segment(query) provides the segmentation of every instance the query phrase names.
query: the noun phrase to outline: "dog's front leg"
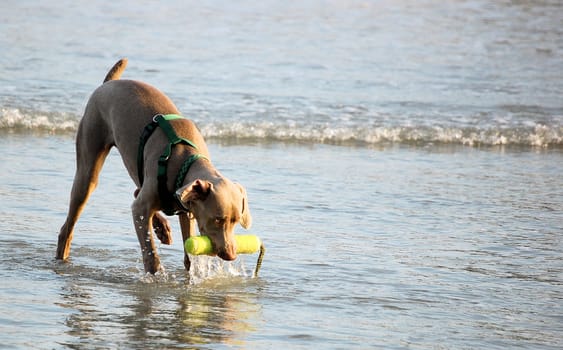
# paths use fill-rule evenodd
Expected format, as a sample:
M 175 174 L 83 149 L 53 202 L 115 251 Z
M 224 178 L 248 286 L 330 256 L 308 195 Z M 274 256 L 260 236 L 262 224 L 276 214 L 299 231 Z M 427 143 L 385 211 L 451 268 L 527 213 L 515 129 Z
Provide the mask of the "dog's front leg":
M 149 272 L 155 274 L 160 268 L 160 262 L 151 230 L 152 224 L 152 218 L 155 212 L 155 211 L 143 203 L 139 196 L 138 198 L 134 200 L 132 207 L 133 220 L 136 232 L 141 248 L 145 272 Z
M 187 239 L 196 235 L 195 230 L 195 220 L 192 215 L 193 214 L 188 213 L 184 213 L 179 215 L 179 221 L 181 229 L 184 247 L 184 265 L 187 271 L 189 272 L 191 264 L 188 254 L 185 249 L 185 243 Z

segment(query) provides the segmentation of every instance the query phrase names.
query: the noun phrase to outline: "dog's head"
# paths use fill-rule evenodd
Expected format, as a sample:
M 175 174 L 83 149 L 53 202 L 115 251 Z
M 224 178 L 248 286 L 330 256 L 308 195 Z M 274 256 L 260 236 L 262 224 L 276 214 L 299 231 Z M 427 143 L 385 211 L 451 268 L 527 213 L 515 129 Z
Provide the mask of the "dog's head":
M 233 260 L 237 258 L 234 228 L 238 222 L 245 228 L 250 228 L 252 220 L 248 206 L 248 201 L 245 189 L 240 185 L 225 178 L 221 178 L 217 181 L 212 182 L 199 179 L 179 189 L 175 194 L 185 208 L 189 208 L 190 212 L 194 215 L 199 227 L 200 233 L 209 237 L 213 245 L 215 253 L 224 260 Z

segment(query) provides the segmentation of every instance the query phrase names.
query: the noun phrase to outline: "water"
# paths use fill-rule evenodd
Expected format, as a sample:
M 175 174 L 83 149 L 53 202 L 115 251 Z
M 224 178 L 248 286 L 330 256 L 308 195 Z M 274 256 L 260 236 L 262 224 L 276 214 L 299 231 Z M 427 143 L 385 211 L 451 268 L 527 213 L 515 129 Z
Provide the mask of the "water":
M 9 349 L 190 348 L 413 348 L 417 349 L 504 348 L 557 349 L 563 347 L 563 271 L 561 234 L 563 230 L 563 69 L 563 9 L 558 2 L 487 2 L 474 0 L 435 2 L 420 1 L 252 3 L 128 2 L 5 2 L 0 13 L 0 165 L 0 218 L 3 224 L 0 233 L 0 344 Z M 246 186 L 255 223 L 251 231 L 264 240 L 267 250 L 259 279 L 251 277 L 257 256 L 251 255 L 229 264 L 199 256 L 188 276 L 183 269 L 179 225 L 173 220 L 174 244 L 158 248 L 166 271 L 158 276 L 145 276 L 129 210 L 134 188 L 115 150 L 108 157 L 97 188 L 76 228 L 70 263 L 54 261 L 57 233 L 65 218 L 74 169 L 74 132 L 88 97 L 118 57 L 130 58 L 124 77 L 150 82 L 170 95 L 184 114 L 194 119 L 208 140 L 214 163 L 224 174 Z

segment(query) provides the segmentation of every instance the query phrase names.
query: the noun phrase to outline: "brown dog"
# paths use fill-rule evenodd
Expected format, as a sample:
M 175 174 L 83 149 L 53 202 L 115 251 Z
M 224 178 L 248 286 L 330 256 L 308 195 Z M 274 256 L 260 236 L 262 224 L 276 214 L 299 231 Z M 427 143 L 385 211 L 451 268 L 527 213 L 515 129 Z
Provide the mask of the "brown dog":
M 233 230 L 238 222 L 245 228 L 250 228 L 251 221 L 246 192 L 243 187 L 225 178 L 213 167 L 204 139 L 192 121 L 178 116 L 179 112 L 171 100 L 156 88 L 142 82 L 119 79 L 127 64 L 127 59 L 122 59 L 109 71 L 103 84 L 94 91 L 88 102 L 77 132 L 76 147 L 77 165 L 67 218 L 60 231 L 56 258 L 64 260 L 68 258 L 74 227 L 91 193 L 96 187 L 100 170 L 111 147 L 116 146 L 131 177 L 138 187 L 132 206 L 133 221 L 142 251 L 145 272 L 155 273 L 161 268 L 151 230 L 154 226 L 157 237 L 165 244 L 171 244 L 170 227 L 168 222 L 159 211 L 164 209 L 169 215 L 178 214 L 184 241 L 195 234 L 194 218 L 197 222 L 200 233 L 210 237 L 216 254 L 224 260 L 236 260 L 236 246 Z M 183 265 L 189 270 L 190 262 L 186 252 Z

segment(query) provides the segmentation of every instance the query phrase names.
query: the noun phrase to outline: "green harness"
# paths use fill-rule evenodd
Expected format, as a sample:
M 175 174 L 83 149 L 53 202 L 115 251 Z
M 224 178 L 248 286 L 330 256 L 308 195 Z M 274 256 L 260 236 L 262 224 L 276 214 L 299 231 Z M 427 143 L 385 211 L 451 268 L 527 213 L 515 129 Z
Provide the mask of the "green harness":
M 172 151 L 172 147 L 178 144 L 184 144 L 198 150 L 197 146 L 189 140 L 178 136 L 169 122 L 171 120 L 184 119 L 184 117 L 174 114 L 168 114 L 166 115 L 158 114 L 153 117 L 153 121 L 146 126 L 141 135 L 139 144 L 137 161 L 139 182 L 141 187 L 144 180 L 144 147 L 149 138 L 159 126 L 166 135 L 169 142 L 158 161 L 158 171 L 157 175 L 159 196 L 162 204 L 161 210 L 167 215 L 173 215 L 188 211 L 175 194 L 175 193 L 183 184 L 185 178 L 192 164 L 199 159 L 208 159 L 205 155 L 197 153 L 192 155 L 185 160 L 178 173 L 176 179 L 173 194 L 169 192 L 167 186 L 167 163 Z M 178 211 L 174 209 L 175 201 L 183 210 Z

